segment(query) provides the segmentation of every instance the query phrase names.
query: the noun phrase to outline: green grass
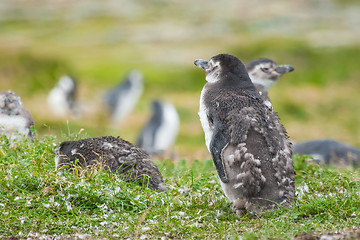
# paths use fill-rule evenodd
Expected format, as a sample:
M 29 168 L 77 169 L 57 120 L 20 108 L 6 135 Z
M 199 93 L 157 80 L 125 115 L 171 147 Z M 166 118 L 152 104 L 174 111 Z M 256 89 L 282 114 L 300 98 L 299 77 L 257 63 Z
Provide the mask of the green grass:
M 51 235 L 75 236 L 77 234 L 89 234 L 93 238 L 155 238 L 228 239 L 291 239 L 297 234 L 313 232 L 333 232 L 340 229 L 359 228 L 360 214 L 360 191 L 359 170 L 348 171 L 322 167 L 305 162 L 305 157 L 296 157 L 294 163 L 296 171 L 296 187 L 299 195 L 293 208 L 270 211 L 256 216 L 248 214 L 238 218 L 230 209 L 231 204 L 223 194 L 211 160 L 200 160 L 190 161 L 183 159 L 176 163 L 170 160 L 156 161 L 169 189 L 167 193 L 158 193 L 132 183 L 125 183 L 115 175 L 109 175 L 100 168 L 89 173 L 80 178 L 73 174 L 67 173 L 60 175 L 55 171 L 53 150 L 61 141 L 55 137 L 42 137 L 20 142 L 11 147 L 6 137 L 1 137 L 0 154 L 0 205 L 1 209 L 0 238 L 14 236 L 25 238 L 30 232 Z M 84 135 L 73 134 L 69 136 L 63 135 L 63 140 L 84 138 Z

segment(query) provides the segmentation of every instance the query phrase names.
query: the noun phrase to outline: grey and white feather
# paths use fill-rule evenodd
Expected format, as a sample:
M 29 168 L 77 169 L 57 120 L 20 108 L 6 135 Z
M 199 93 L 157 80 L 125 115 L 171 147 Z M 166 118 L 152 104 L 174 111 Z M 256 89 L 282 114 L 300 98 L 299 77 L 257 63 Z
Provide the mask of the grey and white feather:
M 341 168 L 345 167 L 360 167 L 360 150 L 354 147 L 344 143 L 331 139 L 320 139 L 316 140 L 313 140 L 295 143 L 293 149 L 294 149 L 293 154 L 306 155 L 310 156 L 318 163 L 322 165 L 330 165 Z
M 294 197 L 294 177 L 295 173 L 291 156 L 292 151 L 291 144 L 285 129 L 281 124 L 277 115 L 271 108 L 267 107 L 249 77 L 243 63 L 236 57 L 226 54 L 220 54 L 213 57 L 208 61 L 199 59 L 193 63 L 206 71 L 206 83 L 201 93 L 199 113 L 200 119 L 205 135 L 206 146 L 211 154 L 225 195 L 233 202 L 233 209 L 240 215 L 245 210 L 257 213 L 265 209 L 276 208 L 278 204 L 288 207 L 292 205 Z
M 136 181 L 141 186 L 145 185 L 157 191 L 166 191 L 167 187 L 157 166 L 150 160 L 150 156 L 142 149 L 135 146 L 119 137 L 103 136 L 104 137 L 90 138 L 74 141 L 63 141 L 56 150 L 55 164 L 57 169 L 59 168 L 63 171 L 61 167 L 65 165 L 71 168 L 76 163 L 83 169 L 93 166 L 100 163 L 105 167 L 105 169 L 114 174 L 118 174 L 124 181 Z
M 10 90 L 8 91 L 0 92 L 0 134 L 5 135 L 11 140 L 20 139 L 24 137 L 32 137 L 31 127 L 35 125 L 32 117 L 29 111 L 23 108 L 20 96 Z
M 48 106 L 50 111 L 55 115 L 61 117 L 71 116 L 75 116 L 78 114 L 77 97 L 77 84 L 74 78 L 67 75 L 63 75 L 59 80 L 54 88 L 49 92 L 47 99 Z
M 171 147 L 174 143 L 177 137 L 180 123 L 178 114 L 175 107 L 171 103 L 163 102 L 157 100 L 152 102 L 152 115 L 150 119 L 142 130 L 138 139 L 137 145 L 145 150 L 152 155 L 157 155 L 162 154 Z
M 269 88 L 278 81 L 281 76 L 286 73 L 294 71 L 294 67 L 288 64 L 284 65 L 277 65 L 275 61 L 265 58 L 261 58 L 248 62 L 245 66 L 251 80 L 255 86 L 267 106 L 272 107 L 272 105 L 268 95 Z
M 105 99 L 110 112 L 113 123 L 121 123 L 128 114 L 132 111 L 139 99 L 143 92 L 143 78 L 142 74 L 138 71 L 135 70 L 130 72 L 126 79 L 119 85 L 115 88 L 108 91 L 105 96 Z

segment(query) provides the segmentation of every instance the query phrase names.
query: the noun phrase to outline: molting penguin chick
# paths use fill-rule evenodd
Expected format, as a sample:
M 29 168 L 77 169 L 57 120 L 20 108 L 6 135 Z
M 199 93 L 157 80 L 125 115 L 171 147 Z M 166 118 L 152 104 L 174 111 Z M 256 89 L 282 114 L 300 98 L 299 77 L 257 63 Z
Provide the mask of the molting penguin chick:
M 291 156 L 291 143 L 284 128 L 279 121 L 277 114 L 271 108 L 267 107 L 250 79 L 243 63 L 236 57 L 225 54 L 220 54 L 213 57 L 208 61 L 202 60 L 197 60 L 193 63 L 206 71 L 206 83 L 201 93 L 199 115 L 204 132 L 206 145 L 212 156 L 214 164 L 218 173 L 224 193 L 233 203 L 233 208 L 239 216 L 245 210 L 258 213 L 265 209 L 276 208 L 278 204 L 288 207 L 292 205 L 294 194 L 294 177 L 295 173 Z
M 172 104 L 158 101 L 157 100 L 152 102 L 152 115 L 149 121 L 143 129 L 139 137 L 137 145 L 143 148 L 148 152 L 153 155 L 160 155 L 164 153 L 167 149 L 173 145 L 176 139 L 179 129 L 179 117 L 175 108 Z
M 336 167 L 360 167 L 360 150 L 356 148 L 346 144 L 330 139 L 321 139 L 317 140 L 314 140 L 296 143 L 294 145 L 293 150 L 294 148 L 293 154 L 307 155 L 312 156 L 314 160 L 323 165 L 332 165 Z
M 121 123 L 123 120 L 132 110 L 142 94 L 143 90 L 143 77 L 141 73 L 134 70 L 128 75 L 124 82 L 123 82 L 115 88 L 107 92 L 105 96 L 106 103 L 110 111 L 113 123 Z
M 32 137 L 31 126 L 34 126 L 34 122 L 32 117 L 29 111 L 23 108 L 20 96 L 10 90 L 4 92 L 0 92 L 0 135 L 6 135 L 11 140 L 20 139 L 23 137 Z
M 150 160 L 150 156 L 143 150 L 120 138 L 120 137 L 105 136 L 103 137 L 82 139 L 77 141 L 66 141 L 62 142 L 56 152 L 55 163 L 57 169 L 63 165 L 73 165 L 78 159 L 78 164 L 83 168 L 94 165 L 100 162 L 108 170 L 112 173 L 119 174 L 121 178 L 127 181 L 139 181 L 139 185 L 143 185 L 148 183 L 150 188 L 160 191 L 166 191 L 167 189 L 160 172 L 156 165 Z
M 77 104 L 76 100 L 77 90 L 77 84 L 75 80 L 71 77 L 67 75 L 63 75 L 59 80 L 54 88 L 50 92 L 47 99 L 48 106 L 54 115 L 61 117 L 65 117 L 68 115 L 72 115 L 77 114 Z
M 286 73 L 294 70 L 294 67 L 291 65 L 277 65 L 275 61 L 265 58 L 261 58 L 248 62 L 245 66 L 251 80 L 260 94 L 262 98 L 267 106 L 272 107 L 271 102 L 268 96 L 268 92 L 270 87 L 275 83 L 276 83 L 281 76 Z

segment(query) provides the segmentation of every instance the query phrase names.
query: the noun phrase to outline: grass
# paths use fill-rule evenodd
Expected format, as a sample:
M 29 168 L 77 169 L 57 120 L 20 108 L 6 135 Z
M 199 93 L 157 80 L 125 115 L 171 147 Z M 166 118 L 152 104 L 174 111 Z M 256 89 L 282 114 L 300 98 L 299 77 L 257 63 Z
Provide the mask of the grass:
M 245 215 L 239 218 L 230 210 L 231 204 L 223 194 L 211 160 L 201 160 L 189 161 L 184 159 L 176 163 L 168 159 L 156 161 L 169 189 L 167 193 L 158 193 L 132 183 L 125 183 L 115 175 L 109 175 L 100 168 L 81 177 L 68 173 L 60 175 L 55 172 L 53 149 L 61 142 L 55 137 L 42 137 L 19 142 L 10 148 L 6 137 L 1 137 L 0 154 L 0 205 L 2 214 L 0 226 L 0 238 L 18 237 L 23 238 L 37 233 L 49 236 L 74 236 L 85 235 L 89 238 L 150 239 L 159 238 L 214 239 L 218 238 L 243 239 L 291 239 L 297 234 L 313 232 L 332 232 L 343 229 L 359 228 L 360 212 L 360 191 L 359 170 L 340 170 L 329 167 L 322 167 L 306 162 L 304 157 L 295 157 L 297 199 L 293 208 L 270 211 L 260 215 Z M 82 139 L 84 133 L 62 136 L 66 139 Z

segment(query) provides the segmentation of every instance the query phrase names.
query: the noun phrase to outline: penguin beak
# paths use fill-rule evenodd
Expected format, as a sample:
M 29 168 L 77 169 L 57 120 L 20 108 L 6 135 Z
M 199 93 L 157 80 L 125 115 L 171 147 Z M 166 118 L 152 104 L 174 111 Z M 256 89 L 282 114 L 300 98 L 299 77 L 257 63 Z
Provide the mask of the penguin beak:
M 206 71 L 209 69 L 209 62 L 205 60 L 199 59 L 198 59 L 194 61 L 194 63 L 197 67 L 201 68 Z
M 291 65 L 281 65 L 277 66 L 275 70 L 277 73 L 284 74 L 288 72 L 290 72 L 294 71 L 295 68 Z

